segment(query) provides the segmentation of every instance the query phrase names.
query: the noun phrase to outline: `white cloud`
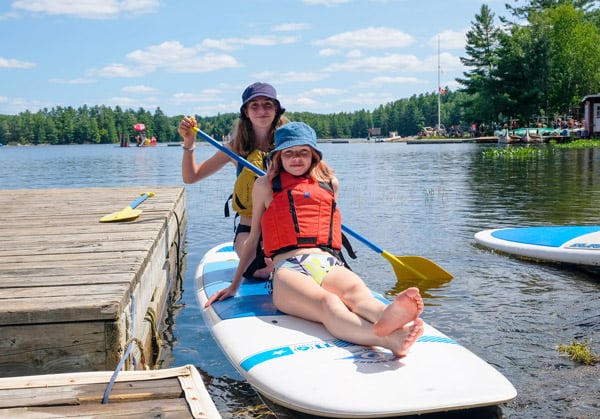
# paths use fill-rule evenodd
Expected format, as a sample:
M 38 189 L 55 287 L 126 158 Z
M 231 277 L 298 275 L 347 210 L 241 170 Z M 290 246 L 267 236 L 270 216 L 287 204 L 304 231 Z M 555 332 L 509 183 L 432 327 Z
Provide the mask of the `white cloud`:
M 157 89 L 149 86 L 141 85 L 135 85 L 133 86 L 127 86 L 122 89 L 124 92 L 129 93 L 141 93 L 145 94 L 150 93 L 154 93 L 158 91 Z
M 331 56 L 336 55 L 340 53 L 340 50 L 331 48 L 326 48 L 319 51 L 318 55 L 323 56 Z
M 231 68 L 244 67 L 235 58 L 229 55 L 217 54 L 210 53 L 202 56 L 194 57 L 183 61 L 170 63 L 169 65 L 164 65 L 165 69 L 173 73 L 187 73 L 208 72 L 226 68 Z
M 127 60 L 140 64 L 145 64 L 153 66 L 157 66 L 170 65 L 178 61 L 192 58 L 198 51 L 194 48 L 187 48 L 177 41 L 167 41 L 157 45 L 152 45 L 145 48 L 133 51 L 126 55 Z
M 304 4 L 317 6 L 321 5 L 328 6 L 334 6 L 351 2 L 353 0 L 303 0 Z
M 464 67 L 459 57 L 446 52 L 444 52 L 439 55 L 439 60 L 441 69 L 445 72 L 452 71 L 462 71 Z M 427 70 L 436 69 L 437 72 L 438 62 L 438 54 L 427 57 L 422 64 L 424 69 L 429 69 Z
M 308 23 L 288 23 L 286 24 L 282 24 L 278 25 L 273 28 L 274 31 L 279 31 L 283 32 L 292 31 L 299 31 L 306 30 L 311 28 L 311 25 Z
M 362 52 L 359 50 L 354 49 L 354 50 L 349 51 L 346 55 L 347 58 L 356 59 L 354 58 L 359 58 L 363 56 Z
M 355 31 L 340 33 L 319 41 L 315 41 L 314 44 L 320 46 L 327 46 L 341 48 L 404 48 L 414 43 L 415 39 L 411 36 L 397 29 L 381 27 L 371 27 Z
M 117 63 L 108 65 L 98 70 L 94 69 L 88 71 L 88 74 L 103 77 L 139 77 L 160 69 L 173 73 L 193 73 L 214 71 L 225 68 L 237 68 L 242 66 L 233 56 L 222 54 L 209 53 L 202 55 L 198 55 L 198 49 L 186 47 L 176 41 L 168 41 L 160 44 L 133 51 L 125 56 L 126 60 L 133 62 L 133 66 Z
M 426 80 L 421 80 L 416 77 L 395 77 L 383 76 L 381 77 L 376 77 L 364 82 L 358 83 L 357 87 L 360 88 L 381 87 L 382 86 L 394 84 L 411 84 L 430 83 Z
M 353 96 L 350 96 L 346 98 L 341 100 L 340 103 L 366 105 L 379 105 L 393 101 L 395 98 L 392 94 L 388 93 L 360 93 Z
M 60 79 L 55 78 L 47 80 L 51 83 L 60 84 L 73 85 L 92 84 L 98 82 L 94 79 L 83 78 L 65 79 Z
M 384 56 L 375 56 L 349 60 L 344 63 L 333 64 L 327 67 L 326 71 L 332 72 L 343 71 L 384 72 L 415 71 L 426 71 L 422 63 L 416 56 L 412 55 L 391 54 Z
M 14 59 L 8 59 L 0 57 L 0 68 L 15 68 L 22 69 L 33 68 L 37 66 L 33 63 L 31 62 L 22 61 Z
M 346 94 L 348 92 L 344 89 L 326 88 L 314 88 L 307 91 L 303 92 L 304 95 L 310 96 L 312 97 L 317 96 L 338 95 Z
M 217 49 L 227 51 L 237 50 L 245 46 L 270 46 L 295 43 L 299 41 L 300 37 L 290 36 L 252 36 L 247 38 L 235 38 L 213 39 L 206 39 L 199 45 L 203 49 Z
M 453 49 L 464 49 L 466 42 L 466 36 L 467 30 L 459 31 L 455 31 L 447 30 L 440 33 L 430 38 L 428 45 L 432 48 L 437 50 L 438 46 L 438 39 L 439 41 L 439 45 L 441 50 Z
M 135 98 L 125 97 L 112 97 L 107 100 L 108 104 L 115 105 L 117 105 L 124 108 L 139 108 L 141 104 L 140 105 L 139 99 Z M 145 103 L 142 107 L 146 108 Z
M 172 100 L 175 102 L 185 102 L 189 103 L 200 102 L 209 102 L 213 103 L 221 98 L 223 94 L 222 90 L 216 89 L 206 89 L 196 93 L 184 92 L 180 93 L 176 93 L 172 95 Z
M 87 71 L 87 74 L 91 76 L 108 77 L 141 77 L 148 72 L 139 68 L 134 68 L 126 66 L 122 64 L 111 64 L 99 69 L 91 69 Z
M 12 4 L 12 8 L 23 10 L 28 12 L 55 15 L 64 15 L 90 19 L 101 19 L 114 18 L 124 14 L 131 14 L 152 13 L 158 11 L 159 0 L 105 0 L 101 1 L 93 0 L 15 0 Z

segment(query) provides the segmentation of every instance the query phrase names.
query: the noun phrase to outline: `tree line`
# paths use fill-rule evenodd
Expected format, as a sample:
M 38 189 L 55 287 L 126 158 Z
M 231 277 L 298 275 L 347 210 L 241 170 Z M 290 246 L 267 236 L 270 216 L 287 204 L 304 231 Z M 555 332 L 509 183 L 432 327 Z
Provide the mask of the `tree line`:
M 522 125 L 538 121 L 569 117 L 581 120 L 582 112 L 581 101 L 583 97 L 600 91 L 600 14 L 597 0 L 531 0 L 522 5 L 517 0 L 505 5 L 513 20 L 501 17 L 498 23 L 487 5 L 482 6 L 467 34 L 466 55 L 460 59 L 468 69 L 458 81 L 465 87 L 460 90 L 466 94 L 463 105 L 468 111 L 467 115 L 474 121 L 516 121 Z
M 484 128 L 481 133 L 491 135 L 496 127 L 516 121 L 521 125 L 568 116 L 579 119 L 582 113 L 581 100 L 584 96 L 600 92 L 600 9 L 594 0 L 515 0 L 505 5 L 510 16 L 497 19 L 485 3 L 474 17 L 466 38 L 465 56 L 460 58 L 467 70 L 458 81 L 460 88 L 453 90 L 446 85 L 443 96 L 437 91 L 412 96 L 381 105 L 375 109 L 344 113 L 320 114 L 305 112 L 290 112 L 286 114 L 290 120 L 303 121 L 314 127 L 319 138 L 366 138 L 370 128 L 380 128 L 383 137 L 394 133 L 401 136 L 416 135 L 423 127 L 437 125 L 439 99 L 441 122 L 448 127 L 452 125 L 465 127 L 475 124 Z M 137 110 L 96 106 L 59 107 L 14 115 L 0 115 L 0 144 L 106 144 L 133 141 L 136 134 L 132 126 L 137 123 L 145 124 L 147 137 L 155 136 L 159 142 L 175 142 L 180 140 L 176 129 L 183 115 L 166 116 L 159 107 L 154 112 L 141 108 Z M 227 137 L 238 115 L 234 112 L 210 117 L 195 115 L 203 131 L 217 139 Z

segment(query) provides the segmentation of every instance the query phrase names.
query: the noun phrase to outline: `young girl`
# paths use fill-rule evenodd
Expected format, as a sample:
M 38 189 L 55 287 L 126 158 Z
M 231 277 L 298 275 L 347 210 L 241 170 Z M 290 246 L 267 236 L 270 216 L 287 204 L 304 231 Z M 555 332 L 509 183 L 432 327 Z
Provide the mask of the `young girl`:
M 418 288 L 410 288 L 400 293 L 389 306 L 374 297 L 362 280 L 354 273 L 345 267 L 337 255 L 341 249 L 341 217 L 336 205 L 338 182 L 331 169 L 322 160 L 322 152 L 318 149 L 315 131 L 305 123 L 291 122 L 277 129 L 275 136 L 275 147 L 270 156 L 271 163 L 265 176 L 258 178 L 254 185 L 252 228 L 242 251 L 238 268 L 230 286 L 215 293 L 205 305 L 234 296 L 242 280 L 242 274 L 254 256 L 254 252 L 262 231 L 264 253 L 273 259 L 273 302 L 280 311 L 323 324 L 332 335 L 340 339 L 368 346 L 381 346 L 390 350 L 397 356 L 405 356 L 412 345 L 423 332 L 423 321 L 419 317 L 424 307 Z
M 259 168 L 264 170 L 263 161 L 273 147 L 275 129 L 288 121 L 283 115 L 285 111 L 279 102 L 275 88 L 269 84 L 257 82 L 247 87 L 242 94 L 242 104 L 240 110 L 240 116 L 235 123 L 232 141 L 225 146 L 252 163 Z M 237 166 L 237 176 L 232 197 L 232 205 L 234 210 L 239 216 L 239 222 L 235 229 L 234 246 L 238 256 L 249 234 L 251 228 L 252 208 L 252 189 L 257 175 L 249 169 L 244 167 L 225 153 L 219 150 L 213 156 L 198 164 L 193 156 L 196 134 L 193 129 L 196 125 L 195 118 L 185 117 L 180 123 L 178 131 L 183 138 L 182 178 L 184 182 L 188 184 L 197 182 L 213 174 L 230 162 Z M 245 273 L 246 277 L 267 278 L 272 270 L 272 266 L 268 266 L 271 262 L 262 256 L 260 247 L 258 247 L 256 258 Z

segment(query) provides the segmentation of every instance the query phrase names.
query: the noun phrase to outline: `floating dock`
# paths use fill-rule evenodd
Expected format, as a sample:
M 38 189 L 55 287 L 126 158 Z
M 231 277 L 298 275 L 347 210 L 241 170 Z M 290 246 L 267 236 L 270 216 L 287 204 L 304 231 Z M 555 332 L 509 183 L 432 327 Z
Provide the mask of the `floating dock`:
M 170 290 L 178 279 L 186 224 L 185 195 L 183 186 L 131 187 L 25 190 L 0 190 L 0 377 L 99 371 L 113 371 L 130 346 L 132 354 L 124 359 L 123 370 L 133 370 L 137 359 L 144 359 L 151 368 L 160 348 L 159 326 L 165 311 Z M 155 193 L 136 208 L 143 212 L 135 219 L 123 222 L 98 222 L 103 216 L 124 210 L 145 192 Z

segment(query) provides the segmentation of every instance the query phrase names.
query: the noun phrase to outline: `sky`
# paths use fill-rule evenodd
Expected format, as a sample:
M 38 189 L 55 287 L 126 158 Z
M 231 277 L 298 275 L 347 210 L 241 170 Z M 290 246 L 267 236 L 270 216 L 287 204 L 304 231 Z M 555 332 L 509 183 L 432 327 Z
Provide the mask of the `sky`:
M 289 111 L 326 114 L 364 110 L 371 111 L 382 105 L 414 95 L 438 92 L 438 85 L 453 90 L 459 87 L 455 79 L 465 71 L 459 59 L 464 55 L 465 38 L 483 4 L 487 4 L 496 17 L 507 16 L 503 0 L 144 0 L 1 0 L 0 6 L 0 114 L 10 115 L 60 107 L 105 106 L 154 112 L 158 107 L 166 116 L 185 115 L 211 116 L 239 111 L 243 88 L 257 81 L 271 83 L 276 89 L 282 106 Z

